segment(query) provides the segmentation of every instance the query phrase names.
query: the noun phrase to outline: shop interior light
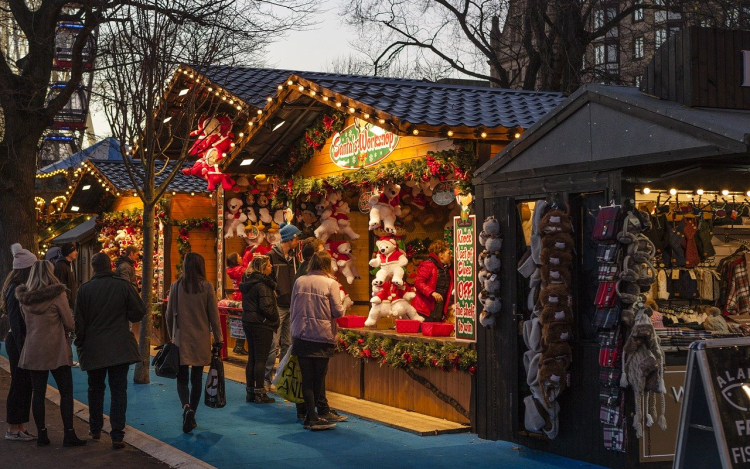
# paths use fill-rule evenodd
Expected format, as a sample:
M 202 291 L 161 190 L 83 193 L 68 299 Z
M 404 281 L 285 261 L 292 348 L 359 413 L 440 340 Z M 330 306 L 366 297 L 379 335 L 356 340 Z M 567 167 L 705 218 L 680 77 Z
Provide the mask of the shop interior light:
M 313 90 L 310 90 L 310 96 L 315 96 L 316 94 L 317 93 Z
M 355 112 L 355 108 L 353 107 L 349 107 L 348 111 L 350 112 L 348 113 L 353 113 Z
M 192 191 L 190 195 L 193 196 L 196 194 L 193 192 Z
M 367 113 L 365 113 L 363 117 L 366 119 L 369 119 L 370 117 L 371 116 Z
M 669 194 L 673 196 L 677 194 L 677 190 L 673 188 L 674 189 L 670 189 Z
M 728 196 L 730 191 L 725 189 L 721 191 L 722 195 L 724 196 Z
M 696 192 L 699 196 L 704 194 L 704 190 L 702 189 L 698 189 Z
M 230 99 L 229 102 L 230 105 L 234 104 L 234 100 L 232 99 Z
M 285 121 L 282 120 L 281 122 L 277 124 L 273 127 L 272 131 L 275 131 L 281 127 L 285 124 Z
M 258 115 L 262 115 L 263 111 L 259 109 L 257 112 Z
M 642 193 L 645 194 L 649 194 L 651 192 L 650 188 L 646 187 L 642 189 Z
M 418 129 L 414 129 L 412 132 L 415 136 L 419 134 L 419 130 Z
M 280 91 L 284 90 L 283 89 L 283 85 L 278 85 L 277 89 Z
M 226 96 L 222 96 L 222 101 L 226 101 L 227 99 L 227 97 Z
M 487 133 L 485 132 L 483 132 L 480 134 L 482 138 L 486 138 L 487 137 Z
M 179 93 L 179 96 L 183 96 L 187 94 L 189 91 L 189 90 L 187 87 L 186 89 L 182 89 Z
M 172 118 L 172 116 L 170 116 L 166 117 L 163 121 L 163 123 L 168 123 Z
M 298 91 L 303 92 L 305 88 L 303 85 L 301 85 L 298 87 Z
M 91 185 L 84 185 L 82 188 L 83 191 L 89 190 L 91 187 Z
M 240 138 L 243 138 L 245 134 L 243 133 L 245 132 L 240 132 L 239 135 Z
M 269 102 L 269 103 L 273 101 L 273 98 L 271 97 L 267 97 L 267 102 Z
M 287 85 L 292 86 L 294 84 L 292 80 L 289 80 L 287 83 Z
M 254 159 L 244 159 L 240 164 L 240 166 L 247 166 L 253 163 Z
M 81 209 L 77 206 L 71 206 L 71 211 L 76 212 L 77 212 Z
M 329 97 L 327 96 L 323 96 L 323 101 L 327 102 L 329 99 Z
M 336 107 L 341 107 L 342 105 L 342 103 L 338 102 L 336 102 Z
M 210 93 L 211 91 L 212 93 L 213 89 L 212 87 L 208 87 L 207 89 Z
M 118 196 L 119 198 L 120 194 L 119 191 L 118 193 L 117 191 L 116 196 Z

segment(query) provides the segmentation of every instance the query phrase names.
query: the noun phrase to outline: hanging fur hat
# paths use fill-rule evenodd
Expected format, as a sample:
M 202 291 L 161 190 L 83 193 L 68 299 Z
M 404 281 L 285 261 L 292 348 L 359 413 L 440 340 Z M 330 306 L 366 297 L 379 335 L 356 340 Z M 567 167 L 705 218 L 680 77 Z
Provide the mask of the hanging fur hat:
M 542 282 L 545 284 L 561 284 L 570 287 L 571 283 L 571 273 L 568 267 L 544 264 L 541 268 L 541 272 Z
M 570 295 L 569 289 L 567 286 L 560 284 L 548 284 L 542 288 L 539 294 L 539 300 L 543 306 L 550 304 L 554 304 L 563 307 L 570 307 L 572 303 L 572 299 Z
M 556 304 L 547 304 L 541 309 L 540 316 L 540 320 L 542 324 L 545 324 L 553 322 L 566 322 L 572 325 L 573 318 L 570 306 L 559 306 Z
M 542 218 L 539 224 L 539 232 L 545 234 L 551 234 L 563 232 L 564 233 L 570 233 L 572 230 L 572 224 L 569 215 L 564 211 L 557 209 L 553 209 L 546 213 Z
M 543 247 L 541 253 L 540 259 L 542 265 L 545 265 L 561 267 L 568 267 L 572 265 L 573 261 L 573 257 L 571 252 L 566 250 L 561 250 L 554 248 Z
M 545 350 L 547 348 L 550 343 L 567 342 L 572 339 L 572 329 L 570 324 L 566 322 L 551 322 L 543 325 L 542 332 L 542 346 Z
M 572 252 L 574 248 L 574 241 L 571 235 L 566 232 L 560 232 L 556 233 L 548 234 L 542 238 L 542 248 L 545 249 Z

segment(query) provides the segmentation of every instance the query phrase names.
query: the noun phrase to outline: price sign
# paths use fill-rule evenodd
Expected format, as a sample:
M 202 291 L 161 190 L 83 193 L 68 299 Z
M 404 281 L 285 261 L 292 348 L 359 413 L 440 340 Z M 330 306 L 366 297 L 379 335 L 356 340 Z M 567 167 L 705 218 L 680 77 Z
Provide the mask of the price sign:
M 461 220 L 461 217 L 454 217 L 454 296 L 456 328 L 455 339 L 463 341 L 476 342 L 476 294 L 475 289 L 476 267 L 476 246 L 475 237 L 476 219 L 475 215 L 470 215 L 467 220 Z

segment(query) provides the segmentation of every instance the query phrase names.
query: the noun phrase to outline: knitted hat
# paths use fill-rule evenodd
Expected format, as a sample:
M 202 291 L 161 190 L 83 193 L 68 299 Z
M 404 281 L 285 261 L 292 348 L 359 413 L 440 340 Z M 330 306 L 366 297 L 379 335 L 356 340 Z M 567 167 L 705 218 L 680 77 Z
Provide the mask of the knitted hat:
M 294 237 L 302 234 L 300 230 L 295 226 L 291 224 L 283 224 L 282 222 L 280 230 L 281 242 L 285 242 L 292 241 Z
M 61 246 L 61 253 L 63 257 L 66 257 L 78 249 L 75 243 L 66 243 Z
M 11 246 L 11 250 L 13 257 L 13 270 L 19 270 L 31 267 L 37 260 L 37 257 L 29 251 L 23 248 L 20 243 L 16 243 Z

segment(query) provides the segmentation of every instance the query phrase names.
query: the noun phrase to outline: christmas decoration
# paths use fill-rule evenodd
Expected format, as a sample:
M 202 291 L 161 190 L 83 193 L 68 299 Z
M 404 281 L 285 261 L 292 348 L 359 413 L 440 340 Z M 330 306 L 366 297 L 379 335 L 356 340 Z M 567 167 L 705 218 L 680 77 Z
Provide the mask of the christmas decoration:
M 334 270 L 339 271 L 343 274 L 349 284 L 352 284 L 355 279 L 361 279 L 354 262 L 355 258 L 352 253 L 352 247 L 350 243 L 346 241 L 331 242 L 326 247 L 334 261 Z
M 214 191 L 217 185 L 221 185 L 225 191 L 230 189 L 236 184 L 234 180 L 220 171 L 219 164 L 235 146 L 233 139 L 235 135 L 231 133 L 232 123 L 228 116 L 220 116 L 216 117 L 205 117 L 199 120 L 198 128 L 189 134 L 197 137 L 188 154 L 200 157 L 191 167 L 182 169 L 184 175 L 201 177 L 207 181 L 209 191 Z
M 346 118 L 346 114 L 339 112 L 332 112 L 323 116 L 316 123 L 306 129 L 305 134 L 301 138 L 291 145 L 287 154 L 280 157 L 277 161 L 280 162 L 277 168 L 277 173 L 283 175 L 284 179 L 291 179 L 312 157 L 316 151 L 323 147 L 327 139 L 344 128 Z
M 224 226 L 225 238 L 227 239 L 232 237 L 236 234 L 238 237 L 242 238 L 246 237 L 244 224 L 247 220 L 247 217 L 241 210 L 243 203 L 239 198 L 231 198 L 227 203 L 227 210 L 225 213 L 226 222 Z
M 332 213 L 331 216 L 336 220 L 338 225 L 337 232 L 346 235 L 352 240 L 356 240 L 360 238 L 360 235 L 355 232 L 351 227 L 349 218 L 350 208 L 347 202 L 343 201 L 341 192 L 334 192 L 329 195 L 329 200 L 331 204 Z
M 382 224 L 384 230 L 390 234 L 395 234 L 396 230 L 394 225 L 397 216 L 401 216 L 400 198 L 399 196 L 401 188 L 398 184 L 390 183 L 385 185 L 382 192 L 374 194 L 367 203 L 371 208 L 369 213 L 370 217 L 369 222 L 369 229 L 372 230 L 379 228 Z
M 190 235 L 190 231 L 198 229 L 205 231 L 216 231 L 216 222 L 210 218 L 191 218 L 173 222 L 173 226 L 177 227 L 178 234 L 176 240 L 177 238 L 178 251 L 180 256 L 179 261 L 176 267 L 177 272 L 180 272 L 185 254 L 191 252 Z
M 403 340 L 397 341 L 390 337 L 380 337 L 370 332 L 365 336 L 353 331 L 340 331 L 337 337 L 336 351 L 342 353 L 347 353 L 354 357 L 368 361 L 372 360 L 383 365 L 388 365 L 394 368 L 411 369 L 439 369 L 445 372 L 454 371 L 468 372 L 473 375 L 476 371 L 477 359 L 476 351 L 450 342 L 441 342 L 433 341 L 427 342 Z
M 373 283 L 383 286 L 389 280 L 395 285 L 399 287 L 403 285 L 404 267 L 408 264 L 408 260 L 404 252 L 399 248 L 397 239 L 390 237 L 382 237 L 375 243 L 378 251 L 375 258 L 369 261 L 370 267 L 379 268 Z

